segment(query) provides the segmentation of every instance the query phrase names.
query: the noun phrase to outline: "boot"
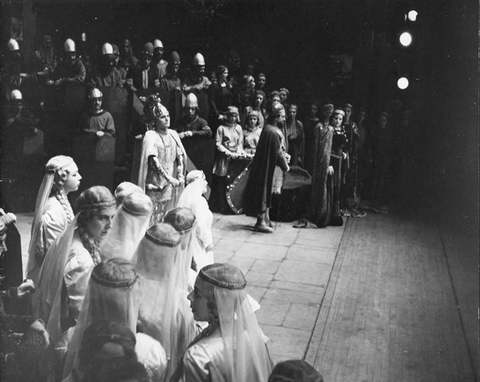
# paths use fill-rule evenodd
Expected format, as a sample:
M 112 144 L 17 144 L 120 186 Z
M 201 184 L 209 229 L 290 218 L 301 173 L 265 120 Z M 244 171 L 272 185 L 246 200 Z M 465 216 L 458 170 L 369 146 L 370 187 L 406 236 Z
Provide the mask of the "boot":
M 257 219 L 257 222 L 254 227 L 257 232 L 266 233 L 273 233 L 274 230 L 266 223 L 266 213 L 263 213 L 259 215 Z
M 273 228 L 272 222 L 271 222 L 269 214 L 269 209 L 268 207 L 265 213 L 265 221 L 266 225 L 272 228 Z

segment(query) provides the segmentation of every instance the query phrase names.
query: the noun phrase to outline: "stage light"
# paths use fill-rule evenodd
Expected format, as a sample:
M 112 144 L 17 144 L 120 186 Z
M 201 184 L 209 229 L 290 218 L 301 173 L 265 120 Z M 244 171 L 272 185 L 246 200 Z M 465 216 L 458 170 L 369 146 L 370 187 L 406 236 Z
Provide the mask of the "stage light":
M 409 85 L 409 82 L 407 78 L 406 77 L 402 77 L 398 79 L 397 84 L 398 88 L 402 90 L 406 89 Z
M 403 46 L 408 47 L 412 42 L 412 35 L 408 32 L 403 32 L 400 36 L 399 38 L 400 42 Z
M 416 10 L 412 10 L 408 12 L 407 16 L 410 21 L 415 22 L 418 15 L 418 12 Z

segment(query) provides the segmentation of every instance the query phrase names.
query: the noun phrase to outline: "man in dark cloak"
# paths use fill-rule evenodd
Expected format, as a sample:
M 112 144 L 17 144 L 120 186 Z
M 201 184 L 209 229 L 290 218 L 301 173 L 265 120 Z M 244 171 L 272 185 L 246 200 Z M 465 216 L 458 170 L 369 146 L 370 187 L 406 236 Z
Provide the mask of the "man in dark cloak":
M 244 207 L 246 215 L 258 217 L 255 226 L 255 230 L 264 233 L 272 233 L 273 229 L 270 221 L 269 210 L 271 206 L 272 196 L 272 186 L 275 167 L 279 166 L 284 172 L 289 171 L 289 167 L 287 157 L 282 149 L 282 137 L 278 126 L 282 124 L 285 120 L 285 108 L 280 104 L 273 104 L 271 113 L 261 134 L 258 144 L 255 156 L 250 167 L 249 176 L 246 187 L 244 197 Z
M 333 136 L 333 128 L 328 124 L 318 123 L 314 128 L 313 133 L 314 143 L 313 141 L 314 151 L 314 165 L 312 173 L 312 181 L 310 202 L 309 219 L 320 228 L 327 226 L 331 218 L 333 189 L 333 182 L 328 183 L 328 175 L 333 173 L 333 168 L 330 164 L 330 160 Z

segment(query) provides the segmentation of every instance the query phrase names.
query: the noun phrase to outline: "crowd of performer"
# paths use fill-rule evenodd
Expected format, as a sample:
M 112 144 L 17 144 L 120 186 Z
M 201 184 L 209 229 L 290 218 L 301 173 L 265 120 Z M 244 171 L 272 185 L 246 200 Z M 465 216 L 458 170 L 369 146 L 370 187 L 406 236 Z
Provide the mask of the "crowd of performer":
M 43 167 L 42 154 L 36 157 L 35 139 L 45 127 L 24 105 L 29 104 L 33 111 L 45 108 L 48 92 L 65 92 L 74 87 L 85 90 L 85 110 L 79 115 L 72 133 L 80 138 L 75 145 L 62 147 L 63 155 L 50 155 L 38 190 L 28 255 L 27 282 L 10 285 L 8 297 L 28 300 L 28 314 L 20 320 L 2 316 L 2 372 L 6 380 L 85 381 L 277 381 L 284 370 L 297 369 L 320 381 L 322 377 L 303 363 L 278 364 L 274 372 L 263 334 L 254 315 L 259 304 L 245 292 L 246 281 L 241 271 L 233 265 L 215 263 L 212 233 L 213 213 L 245 213 L 256 218 L 254 230 L 261 233 L 274 233 L 271 215 L 272 204 L 279 201 L 286 184 L 300 178 L 308 187 L 308 195 L 295 215 L 300 227 L 310 221 L 317 227 L 343 224 L 342 216 L 361 216 L 360 197 L 383 197 L 391 163 L 392 133 L 388 126 L 388 113 L 381 113 L 376 129 L 369 129 L 364 122 L 368 110 L 348 103 L 337 105 L 312 99 L 304 102 L 303 123 L 299 121 L 300 110 L 287 88 L 269 89 L 266 72 L 256 72 L 253 64 L 242 68 L 238 54 L 230 50 L 229 61 L 206 77 L 204 55 L 196 53 L 188 70 L 181 70 L 180 53 L 173 51 L 165 58 L 163 43 L 157 39 L 144 45 L 137 58 L 128 39 L 119 46 L 106 42 L 96 54 L 84 50 L 80 56 L 72 39 L 64 41 L 64 59 L 59 58 L 47 34 L 35 55 L 38 67 L 29 72 L 24 70 L 18 42 L 9 40 L 7 65 L 2 69 L 2 95 L 7 112 L 2 123 L 2 176 L 8 184 L 10 201 L 4 194 L 4 204 L 15 199 L 27 185 L 24 180 L 34 157 Z M 107 87 L 126 91 L 125 121 L 118 120 L 102 107 Z M 114 185 L 113 172 L 119 162 L 128 163 L 128 175 Z M 126 137 L 120 158 L 114 154 L 121 134 Z M 7 334 L 9 330 L 26 334 L 17 341 Z M 83 183 L 83 189 L 72 207 L 70 200 Z M 59 118 L 70 110 L 54 109 L 53 114 Z M 32 82 L 40 91 L 28 93 Z M 91 144 L 95 157 L 87 155 Z

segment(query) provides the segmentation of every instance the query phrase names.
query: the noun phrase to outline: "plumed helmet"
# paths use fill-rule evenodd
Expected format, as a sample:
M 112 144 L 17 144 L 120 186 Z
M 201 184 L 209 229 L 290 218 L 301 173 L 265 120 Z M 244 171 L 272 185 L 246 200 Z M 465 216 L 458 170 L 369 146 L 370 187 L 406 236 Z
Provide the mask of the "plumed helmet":
M 103 96 L 102 92 L 97 88 L 93 88 L 93 89 L 89 91 L 88 96 L 89 99 L 100 98 L 104 97 Z
M 18 89 L 13 89 L 10 95 L 10 100 L 13 101 L 17 100 L 21 100 L 23 99 L 22 94 Z
M 114 51 L 113 50 L 113 46 L 111 44 L 107 43 L 105 43 L 102 47 L 102 55 L 113 55 Z
M 185 105 L 185 107 L 193 107 L 198 108 L 198 100 L 195 94 L 191 93 L 186 96 Z
M 10 39 L 8 42 L 8 45 L 9 51 L 17 51 L 19 50 L 19 46 L 18 42 L 14 39 Z
M 169 62 L 176 64 L 180 64 L 180 58 L 179 54 L 175 51 L 172 51 L 169 58 Z
M 181 207 L 177 207 L 167 212 L 163 219 L 164 222 L 169 224 L 176 229 L 179 233 L 183 234 L 191 230 L 195 223 L 195 216 L 191 210 L 187 208 Z
M 209 283 L 215 286 L 226 289 L 244 289 L 246 285 L 246 281 L 244 276 L 240 269 L 230 264 L 222 263 L 216 263 L 205 266 L 201 269 L 198 276 L 204 281 Z
M 201 53 L 197 53 L 193 58 L 193 60 L 192 65 L 203 66 L 205 65 L 205 61 L 204 57 Z
M 76 52 L 76 48 L 75 43 L 72 39 L 68 39 L 64 42 L 64 46 L 65 52 Z
M 153 43 L 153 47 L 156 48 L 162 48 L 164 47 L 162 41 L 158 39 L 155 39 Z
M 167 114 L 169 114 L 168 109 L 161 103 L 161 99 L 159 95 L 157 93 L 146 98 L 144 102 L 144 112 L 145 114 L 150 113 L 154 116 L 159 116 Z

